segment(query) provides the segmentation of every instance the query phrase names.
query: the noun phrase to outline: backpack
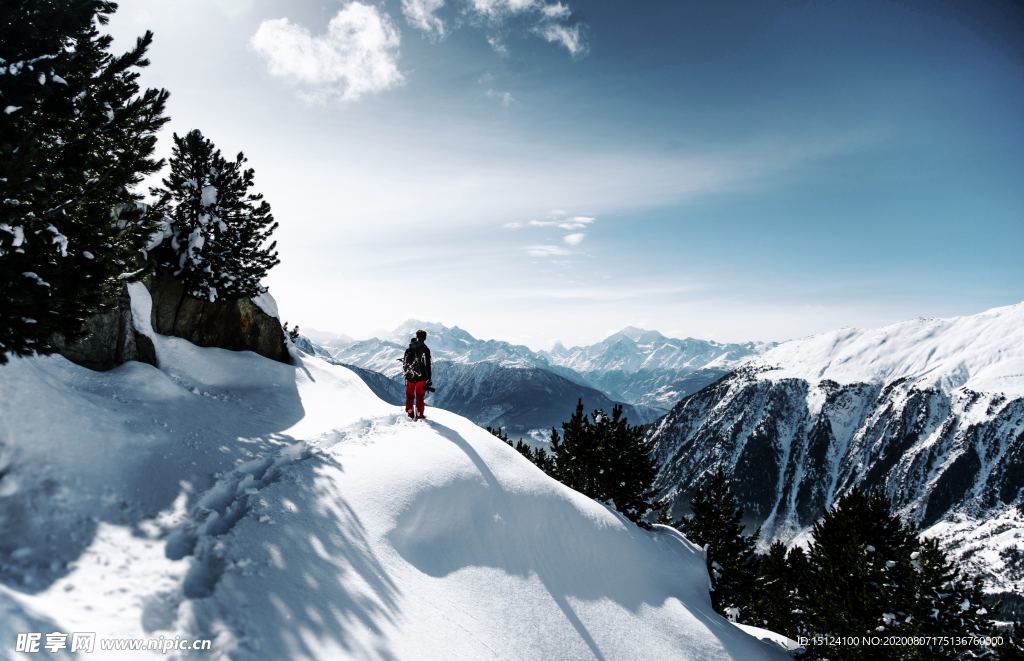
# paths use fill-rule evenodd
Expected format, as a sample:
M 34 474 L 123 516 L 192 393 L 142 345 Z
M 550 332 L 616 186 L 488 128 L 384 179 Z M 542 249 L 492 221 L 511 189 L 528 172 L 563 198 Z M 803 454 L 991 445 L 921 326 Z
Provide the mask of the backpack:
M 429 371 L 429 351 L 423 343 L 411 343 L 409 348 L 405 352 L 403 360 L 403 371 L 407 381 L 424 381 L 429 380 L 430 376 Z

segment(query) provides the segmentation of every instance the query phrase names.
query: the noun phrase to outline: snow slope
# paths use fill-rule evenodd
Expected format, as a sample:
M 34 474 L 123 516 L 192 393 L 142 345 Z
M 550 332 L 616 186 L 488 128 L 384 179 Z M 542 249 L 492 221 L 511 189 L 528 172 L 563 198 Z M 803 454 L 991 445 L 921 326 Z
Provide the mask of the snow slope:
M 783 658 L 780 652 L 731 625 L 710 609 L 703 553 L 671 529 L 639 530 L 605 507 L 551 480 L 509 447 L 463 418 L 434 408 L 429 423 L 414 423 L 374 396 L 354 373 L 316 358 L 303 357 L 292 367 L 250 354 L 199 348 L 178 339 L 153 336 L 162 369 L 132 362 L 106 373 L 93 372 L 56 357 L 13 360 L 0 369 L 0 602 L 0 640 L 7 646 L 20 631 L 94 631 L 100 636 L 176 636 L 214 639 L 213 652 L 196 653 L 206 659 L 479 658 Z M 132 290 L 136 325 L 146 332 L 147 301 Z M 103 658 L 149 658 L 142 654 L 104 654 Z
M 813 383 L 827 379 L 842 383 L 887 383 L 907 377 L 920 387 L 935 387 L 948 392 L 963 387 L 982 392 L 1000 392 L 1012 396 L 1024 395 L 1024 302 L 1015 305 L 991 309 L 975 315 L 944 319 L 918 319 L 870 330 L 844 329 L 784 343 L 754 359 L 753 363 L 780 367 L 766 376 L 772 379 L 797 378 Z

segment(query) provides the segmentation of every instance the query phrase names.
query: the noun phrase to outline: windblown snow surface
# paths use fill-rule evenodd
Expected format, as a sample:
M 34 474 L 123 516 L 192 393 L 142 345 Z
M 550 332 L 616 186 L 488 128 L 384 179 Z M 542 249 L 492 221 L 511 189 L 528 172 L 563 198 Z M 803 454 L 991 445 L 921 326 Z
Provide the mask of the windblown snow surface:
M 96 632 L 99 637 L 176 636 L 213 639 L 213 650 L 195 656 L 238 659 L 731 658 L 773 658 L 783 653 L 725 621 L 710 608 L 703 552 L 670 528 L 637 529 L 611 510 L 553 481 L 499 440 L 460 416 L 430 408 L 430 421 L 415 423 L 374 396 L 354 372 L 299 354 L 291 367 L 249 353 L 197 348 L 181 339 L 151 335 L 146 290 L 132 286 L 136 326 L 154 338 L 161 369 L 133 362 L 106 373 L 88 371 L 59 357 L 15 359 L 0 369 L 0 655 L 9 658 L 18 632 Z M 175 658 L 174 653 L 105 653 L 106 658 Z

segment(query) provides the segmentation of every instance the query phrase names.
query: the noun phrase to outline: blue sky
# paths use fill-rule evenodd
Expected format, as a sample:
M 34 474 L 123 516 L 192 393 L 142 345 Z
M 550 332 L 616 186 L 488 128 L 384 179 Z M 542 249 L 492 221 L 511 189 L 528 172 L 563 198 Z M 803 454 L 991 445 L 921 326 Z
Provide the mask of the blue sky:
M 913 317 L 965 314 L 1024 300 L 1024 8 L 1009 2 L 619 2 L 527 0 L 389 0 L 382 2 L 273 2 L 269 0 L 126 0 L 110 25 L 119 45 L 150 28 L 156 37 L 144 83 L 169 88 L 171 122 L 160 148 L 169 153 L 169 132 L 200 128 L 226 152 L 245 151 L 281 226 L 278 235 L 282 263 L 267 280 L 287 321 L 362 337 L 411 317 L 459 325 L 479 336 L 513 340 L 536 346 L 594 341 L 627 324 L 655 328 L 669 334 L 729 340 L 780 340 L 843 326 L 873 326 Z

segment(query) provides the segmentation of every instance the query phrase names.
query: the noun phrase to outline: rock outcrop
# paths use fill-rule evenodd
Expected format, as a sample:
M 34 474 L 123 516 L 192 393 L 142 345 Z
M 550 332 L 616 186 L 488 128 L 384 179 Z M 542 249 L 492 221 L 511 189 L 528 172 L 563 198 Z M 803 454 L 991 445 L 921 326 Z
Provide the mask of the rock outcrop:
M 280 321 L 248 299 L 210 302 L 189 296 L 182 285 L 167 273 L 148 277 L 145 283 L 151 294 L 153 304 L 151 322 L 154 331 L 160 334 L 180 337 L 200 346 L 242 351 L 247 350 L 281 362 L 291 363 Z M 131 307 L 127 290 L 122 290 L 116 310 L 95 315 L 87 321 L 87 332 L 81 340 L 69 345 L 57 341 L 58 351 L 73 362 L 97 370 L 108 370 L 132 359 L 157 365 L 156 353 L 151 340 L 137 331 L 132 322 Z
M 241 299 L 230 301 L 206 301 L 189 296 L 183 286 L 168 273 L 154 275 L 147 284 L 152 297 L 152 323 L 154 332 L 183 338 L 199 346 L 252 351 L 265 357 L 285 363 L 291 363 L 280 321 L 267 313 L 249 299 Z

